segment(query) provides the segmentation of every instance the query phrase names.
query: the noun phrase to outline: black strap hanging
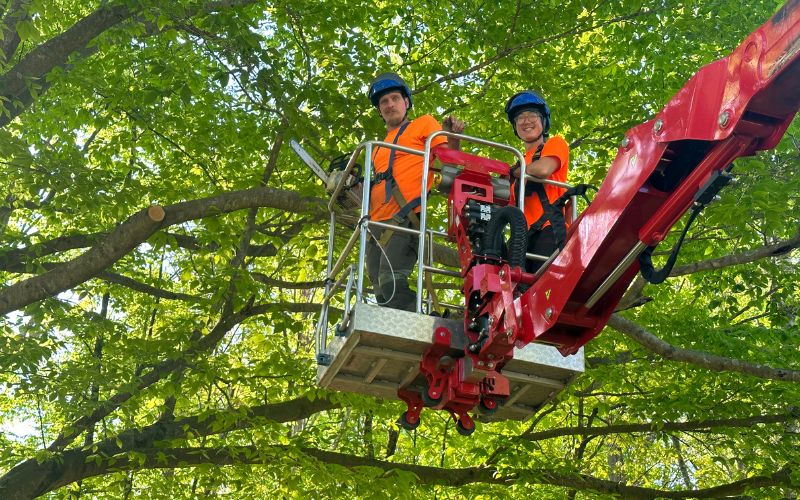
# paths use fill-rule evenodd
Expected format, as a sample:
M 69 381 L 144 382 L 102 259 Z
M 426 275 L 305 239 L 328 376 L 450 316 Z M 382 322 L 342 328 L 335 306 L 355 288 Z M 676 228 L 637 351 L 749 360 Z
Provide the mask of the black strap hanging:
M 685 237 L 693 221 L 702 209 L 702 207 L 694 207 L 677 243 L 672 249 L 665 265 L 660 270 L 655 270 L 652 261 L 652 253 L 656 247 L 654 246 L 648 246 L 639 256 L 640 270 L 643 278 L 648 282 L 652 284 L 660 284 L 668 277 L 672 270 Z
M 543 213 L 541 217 L 531 225 L 529 234 L 542 229 L 548 220 L 553 228 L 556 243 L 559 248 L 563 248 L 566 241 L 566 222 L 564 214 L 564 208 L 569 199 L 575 196 L 581 196 L 589 205 L 590 201 L 586 193 L 590 189 L 597 191 L 595 186 L 588 184 L 579 184 L 567 189 L 558 199 L 551 204 L 541 183 L 536 183 L 534 189 L 542 202 L 543 209 Z M 548 200 L 546 205 L 543 200 Z

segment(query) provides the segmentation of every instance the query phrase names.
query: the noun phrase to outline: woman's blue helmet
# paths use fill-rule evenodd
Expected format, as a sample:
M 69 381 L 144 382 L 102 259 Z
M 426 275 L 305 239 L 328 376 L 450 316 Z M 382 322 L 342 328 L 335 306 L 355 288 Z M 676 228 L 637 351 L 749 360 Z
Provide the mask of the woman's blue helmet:
M 409 110 L 413 105 L 413 101 L 410 89 L 403 80 L 396 73 L 387 72 L 379 75 L 373 80 L 369 87 L 368 96 L 373 106 L 377 108 L 381 97 L 385 94 L 394 91 L 399 91 L 405 97 L 409 99 Z
M 548 106 L 544 99 L 536 92 L 529 90 L 524 90 L 512 96 L 508 101 L 505 107 L 505 112 L 516 134 L 515 119 L 518 114 L 527 110 L 537 110 L 542 116 L 543 136 L 547 136 L 549 131 L 550 125 L 551 114 Z

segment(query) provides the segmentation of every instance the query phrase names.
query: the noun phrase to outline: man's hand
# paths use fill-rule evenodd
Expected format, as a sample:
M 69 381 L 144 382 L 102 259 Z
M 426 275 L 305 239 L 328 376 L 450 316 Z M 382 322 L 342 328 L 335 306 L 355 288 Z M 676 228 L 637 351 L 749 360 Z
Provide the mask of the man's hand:
M 450 132 L 461 134 L 465 128 L 465 122 L 452 115 L 447 116 L 442 123 L 443 130 Z M 448 148 L 455 150 L 460 150 L 460 139 L 448 137 Z
M 465 129 L 465 122 L 452 115 L 447 116 L 442 123 L 443 130 L 450 132 L 462 134 Z
M 343 188 L 337 200 L 339 205 L 346 209 L 355 209 L 361 206 L 362 191 L 363 187 L 362 183 L 351 175 L 348 175 Z M 326 183 L 326 191 L 332 195 L 337 186 L 344 176 L 344 171 L 340 170 L 335 170 L 329 174 Z
M 345 174 L 342 170 L 335 170 L 330 173 L 326 182 L 326 190 L 329 194 L 333 193 Z M 342 194 L 347 187 L 346 183 L 342 192 Z M 352 181 L 349 178 L 347 182 Z

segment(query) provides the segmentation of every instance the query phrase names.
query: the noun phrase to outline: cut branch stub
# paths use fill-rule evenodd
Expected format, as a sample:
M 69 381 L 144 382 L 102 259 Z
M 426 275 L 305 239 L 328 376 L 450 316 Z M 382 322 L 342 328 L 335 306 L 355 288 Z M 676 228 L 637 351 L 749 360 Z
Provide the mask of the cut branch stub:
M 164 220 L 165 216 L 165 211 L 163 207 L 159 205 L 152 205 L 147 209 L 147 213 L 151 220 L 155 222 L 160 222 Z

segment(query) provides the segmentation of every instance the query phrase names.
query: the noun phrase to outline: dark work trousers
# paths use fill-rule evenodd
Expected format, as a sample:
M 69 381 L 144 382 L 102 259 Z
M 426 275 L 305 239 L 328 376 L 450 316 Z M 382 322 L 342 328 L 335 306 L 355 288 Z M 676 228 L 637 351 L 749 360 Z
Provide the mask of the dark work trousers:
M 552 226 L 548 225 L 540 230 L 529 233 L 527 252 L 549 257 L 557 248 L 556 240 Z M 534 260 L 526 260 L 526 271 L 529 273 L 535 273 L 544 263 L 544 261 Z
M 369 229 L 375 238 L 368 234 L 366 254 L 367 273 L 374 289 L 378 304 L 387 307 L 409 311 L 416 311 L 416 293 L 411 290 L 408 283 L 408 279 L 417 261 L 418 249 L 418 236 L 400 231 L 395 231 L 382 251 L 378 243 L 385 229 L 373 227 Z M 410 221 L 403 221 L 402 227 L 411 227 Z M 389 223 L 395 223 L 391 221 L 382 221 Z

